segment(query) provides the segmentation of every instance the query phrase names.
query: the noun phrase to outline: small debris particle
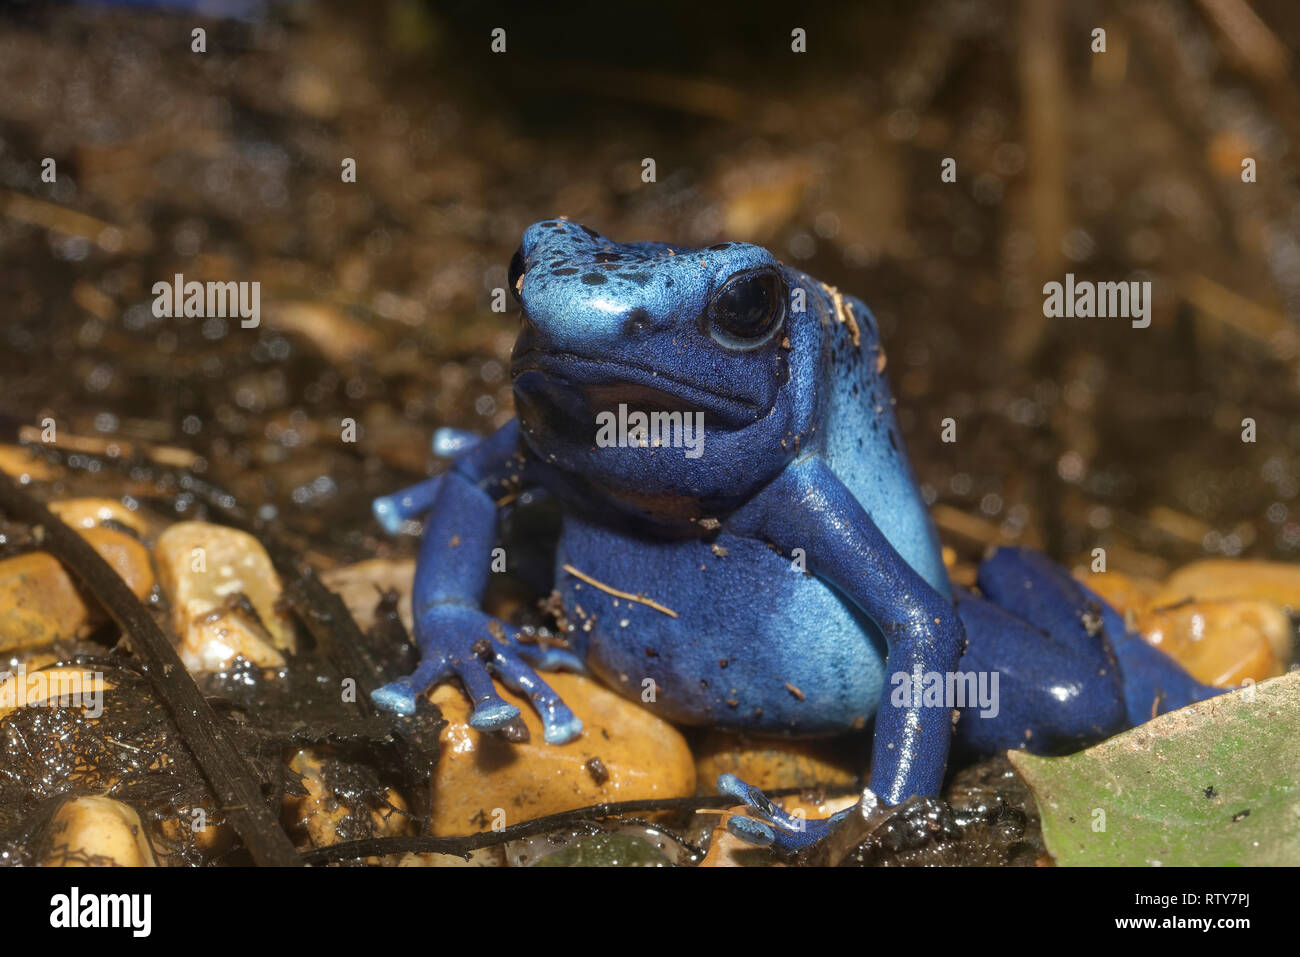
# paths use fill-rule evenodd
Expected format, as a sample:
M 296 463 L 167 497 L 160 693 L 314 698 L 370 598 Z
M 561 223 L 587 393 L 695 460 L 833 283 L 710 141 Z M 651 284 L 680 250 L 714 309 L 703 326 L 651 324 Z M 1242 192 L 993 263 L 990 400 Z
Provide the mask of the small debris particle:
M 1240 811 L 1233 815 L 1232 820 L 1235 823 L 1247 818 L 1251 813 L 1249 809 L 1244 810 Z
M 788 692 L 798 700 L 803 702 L 805 699 L 805 694 L 797 687 L 787 681 L 784 685 Z
M 594 781 L 598 785 L 603 785 L 608 781 L 610 776 L 607 769 L 599 757 L 593 757 L 586 762 L 584 766 Z
M 728 552 L 726 548 L 715 543 L 710 547 L 714 555 L 719 558 L 727 556 Z
M 1211 799 L 1217 797 L 1217 791 L 1212 785 L 1204 788 L 1203 792 L 1206 799 Z
M 711 517 L 706 517 L 698 519 L 698 524 L 703 528 L 710 531 L 716 530 L 721 527 L 721 523 L 717 518 Z
M 497 734 L 510 743 L 526 743 L 530 741 L 531 736 L 527 726 L 521 717 L 516 717 L 498 729 Z

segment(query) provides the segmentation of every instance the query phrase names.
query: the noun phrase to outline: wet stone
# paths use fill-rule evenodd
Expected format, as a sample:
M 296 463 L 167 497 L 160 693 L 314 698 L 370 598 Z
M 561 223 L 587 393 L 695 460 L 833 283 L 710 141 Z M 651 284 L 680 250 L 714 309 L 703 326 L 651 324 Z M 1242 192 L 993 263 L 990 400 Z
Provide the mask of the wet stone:
M 551 672 L 543 677 L 585 724 L 578 739 L 563 745 L 546 744 L 541 723 L 527 701 L 497 685 L 498 694 L 521 709 L 522 719 L 530 734 L 527 742 L 509 742 L 501 736 L 479 732 L 468 726 L 470 708 L 459 686 L 444 682 L 430 693 L 448 723 L 441 732 L 442 755 L 434 772 L 432 828 L 434 834 L 451 835 L 471 833 L 604 802 L 687 796 L 695 792 L 694 762 L 683 736 L 668 723 L 585 677 Z M 587 767 L 592 758 L 599 758 L 608 776 L 600 783 Z
M 91 614 L 71 578 L 56 559 L 44 552 L 36 552 L 0 561 L 0 651 L 5 652 L 48 645 L 55 641 L 84 634 L 91 619 Z
M 0 651 L 11 651 L 44 646 L 56 641 L 85 636 L 105 618 L 95 602 L 85 598 L 72 577 L 54 557 L 44 552 L 33 552 L 0 561 Z M 137 540 L 108 527 L 78 529 L 106 562 L 121 576 L 137 597 L 144 599 L 154 587 L 154 576 L 147 551 Z
M 108 522 L 114 522 L 130 529 L 138 535 L 146 535 L 147 527 L 142 517 L 115 499 L 91 497 L 59 500 L 48 503 L 49 510 L 67 524 L 76 529 L 83 530 L 101 526 Z
M 283 652 L 294 650 L 292 622 L 277 606 L 282 586 L 265 550 L 254 537 L 236 529 L 202 522 L 182 522 L 168 528 L 159 538 L 154 549 L 161 581 L 171 603 L 174 629 L 180 640 L 180 654 L 188 669 L 197 673 L 226 670 L 241 656 L 259 667 L 281 667 L 285 662 Z
M 383 592 L 395 591 L 399 594 L 398 613 L 408 633 L 412 632 L 411 589 L 415 571 L 415 559 L 372 559 L 322 572 L 321 579 L 324 584 L 339 595 L 356 621 L 360 629 L 365 631 L 374 624 L 379 595 Z
M 59 470 L 20 446 L 0 444 L 0 471 L 24 483 L 31 480 L 42 481 L 50 481 L 58 476 Z
M 100 796 L 85 796 L 66 802 L 55 814 L 44 832 L 49 848 L 42 862 L 45 866 L 78 866 L 153 867 L 156 862 L 139 815 L 133 808 L 119 801 Z
M 94 526 L 87 528 L 78 528 L 79 532 L 124 581 L 136 596 L 142 600 L 148 596 L 155 584 L 155 578 L 148 550 L 137 540 L 130 535 L 109 527 Z
M 706 731 L 693 736 L 691 741 L 699 784 L 708 793 L 716 793 L 715 782 L 720 774 L 729 773 L 763 790 L 822 787 L 835 788 L 853 786 L 870 753 L 870 739 L 841 738 L 830 741 L 803 740 L 732 734 L 724 732 Z
M 1290 563 L 1242 560 L 1215 560 L 1196 561 L 1172 573 L 1152 601 L 1157 606 L 1173 605 L 1188 598 L 1201 601 L 1247 599 L 1269 601 L 1300 614 L 1300 564 Z
M 340 761 L 325 749 L 301 749 L 289 759 L 289 768 L 300 776 L 306 794 L 287 797 L 283 811 L 292 835 L 311 847 L 323 847 L 347 841 L 378 837 L 392 837 L 412 833 L 412 819 L 401 796 L 391 788 L 382 787 L 368 770 Z M 369 862 L 378 863 L 379 858 L 370 858 Z
M 1292 627 L 1289 618 L 1279 606 L 1268 601 L 1242 599 L 1213 601 L 1189 601 L 1171 606 L 1147 609 L 1138 616 L 1138 628 L 1146 641 L 1170 655 L 1199 680 L 1212 685 L 1237 685 L 1248 679 L 1259 681 L 1282 674 L 1291 656 Z

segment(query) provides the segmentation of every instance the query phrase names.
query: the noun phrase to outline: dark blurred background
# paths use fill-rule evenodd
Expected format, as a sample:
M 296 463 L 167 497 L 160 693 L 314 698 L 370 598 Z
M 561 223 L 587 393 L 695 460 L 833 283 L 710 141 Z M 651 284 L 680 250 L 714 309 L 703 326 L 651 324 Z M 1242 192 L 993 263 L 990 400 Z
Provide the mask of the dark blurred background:
M 517 320 L 489 310 L 521 231 L 533 220 L 566 214 L 618 240 L 749 241 L 868 301 L 880 320 L 906 440 L 945 540 L 968 560 L 993 541 L 1030 542 L 1072 562 L 1105 545 L 1113 568 L 1154 576 L 1202 554 L 1294 558 L 1300 549 L 1300 190 L 1297 185 L 1299 7 L 1291 0 L 958 0 L 802 5 L 776 2 L 501 7 L 484 3 L 228 2 L 223 16 L 199 15 L 186 4 L 8 4 L 0 18 L 0 442 L 16 443 L 46 416 L 86 455 L 170 464 L 201 475 L 277 521 L 323 564 L 414 548 L 379 533 L 367 502 L 426 473 L 430 433 L 438 424 L 489 430 L 512 414 L 506 363 Z M 1069 272 L 1095 281 L 1152 280 L 1156 300 L 1150 329 L 1119 320 L 1043 319 L 1041 286 Z M 154 318 L 151 286 L 180 272 L 188 279 L 261 281 L 262 327 L 244 331 L 235 320 Z M 67 492 L 138 495 L 152 480 L 141 471 L 74 468 Z M 359 442 L 340 442 L 341 419 L 358 421 Z M 957 419 L 958 442 L 940 442 L 940 420 Z M 358 182 L 340 182 L 342 158 L 356 158 Z M 190 52 L 193 27 L 207 30 L 207 53 Z M 807 53 L 790 52 L 793 28 L 807 30 Z M 957 183 L 940 182 L 943 158 L 957 160 Z M 42 158 L 57 160 L 57 183 L 41 182 Z M 1258 182 L 1241 182 L 1242 158 L 1256 159 Z M 492 28 L 506 29 L 506 53 L 490 52 Z M 656 160 L 657 183 L 641 182 L 642 158 Z M 1245 417 L 1257 421 L 1257 443 L 1242 443 Z M 1093 29 L 1106 30 L 1106 53 L 1091 52 Z

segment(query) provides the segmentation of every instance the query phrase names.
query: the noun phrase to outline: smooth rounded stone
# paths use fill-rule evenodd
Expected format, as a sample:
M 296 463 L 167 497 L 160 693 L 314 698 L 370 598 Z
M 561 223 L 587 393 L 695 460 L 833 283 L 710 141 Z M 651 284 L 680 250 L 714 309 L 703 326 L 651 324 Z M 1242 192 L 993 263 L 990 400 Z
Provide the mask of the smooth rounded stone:
M 413 629 L 411 593 L 415 569 L 415 559 L 372 559 L 327 571 L 321 574 L 321 581 L 340 596 L 362 631 L 369 629 L 374 623 L 376 605 L 382 592 L 393 590 L 399 593 L 398 613 L 409 634 Z
M 141 535 L 145 535 L 147 531 L 146 523 L 138 513 L 128 508 L 116 499 L 88 497 L 58 500 L 48 503 L 48 509 L 67 524 L 79 530 L 94 528 L 110 520 L 118 523 Z
M 171 817 L 159 822 L 158 829 L 164 842 L 174 848 L 190 844 L 201 853 L 210 858 L 228 850 L 233 846 L 236 837 L 233 827 L 218 811 L 206 803 L 198 808 L 182 808 L 177 811 L 177 817 Z M 173 863 L 168 850 L 160 847 L 161 864 L 168 867 Z M 184 860 L 177 858 L 175 864 L 180 865 L 186 864 Z
M 329 753 L 314 749 L 300 749 L 289 760 L 289 768 L 299 774 L 307 795 L 286 797 L 284 809 L 291 833 L 317 848 L 357 839 L 401 836 L 411 832 L 411 818 L 404 813 L 407 809 L 404 800 L 391 788 L 384 789 L 384 796 L 391 808 L 361 806 L 359 797 L 337 793 L 332 789 L 328 766 L 333 759 Z M 368 858 L 368 862 L 379 863 L 382 858 Z
M 1195 562 L 1179 569 L 1169 576 L 1163 587 L 1153 600 L 1155 606 L 1172 605 L 1187 599 L 1202 601 L 1241 599 L 1266 600 L 1300 613 L 1300 563 L 1213 559 Z
M 1166 607 L 1152 607 L 1138 615 L 1137 626 L 1146 641 L 1170 655 L 1200 681 L 1215 685 L 1237 685 L 1249 678 L 1258 681 L 1283 674 L 1291 656 L 1292 627 L 1288 616 L 1278 605 L 1268 601 L 1247 600 L 1189 601 Z
M 136 539 L 127 534 L 108 527 L 96 526 L 76 529 L 118 574 L 137 597 L 143 600 L 149 595 L 156 582 L 148 549 Z
M 693 758 L 682 734 L 665 721 L 584 676 L 548 672 L 542 676 L 584 723 L 580 737 L 564 745 L 546 744 L 541 723 L 528 701 L 496 684 L 497 693 L 519 708 L 530 739 L 515 744 L 498 735 L 479 732 L 467 725 L 471 707 L 458 684 L 442 683 L 429 694 L 447 722 L 440 735 L 442 752 L 433 777 L 432 833 L 449 836 L 472 833 L 604 802 L 691 796 L 696 782 Z M 589 764 L 598 757 L 603 773 Z
M 865 737 L 857 748 L 852 745 L 852 739 L 807 740 L 741 735 L 717 731 L 706 731 L 692 737 L 697 779 L 706 793 L 716 793 L 716 780 L 721 773 L 731 774 L 763 790 L 797 787 L 806 788 L 851 786 L 869 759 L 870 743 Z
M 1134 576 L 1118 571 L 1096 573 L 1084 572 L 1076 575 L 1079 581 L 1094 591 L 1123 615 L 1137 614 L 1146 609 L 1151 599 L 1161 588 L 1159 581 L 1141 576 Z
M 0 471 L 24 483 L 34 480 L 41 481 L 51 481 L 58 477 L 60 469 L 46 462 L 23 447 L 7 444 L 0 444 Z
M 47 645 L 59 640 L 81 636 L 87 631 L 92 615 L 71 577 L 54 557 L 44 552 L 35 552 L 0 561 L 0 653 Z
M 46 830 L 49 849 L 42 863 L 46 866 L 94 866 L 149 867 L 157 865 L 139 816 L 135 810 L 122 802 L 100 796 L 84 796 L 67 802 L 55 813 Z
M 276 607 L 283 587 L 265 550 L 252 535 L 224 526 L 199 522 L 183 522 L 170 526 L 158 539 L 154 549 L 161 582 L 172 604 L 173 627 L 180 640 L 179 652 L 189 671 L 200 673 L 227 670 L 239 656 L 262 668 L 281 667 L 285 662 L 282 652 L 295 649 L 291 619 Z M 241 595 L 247 598 L 253 613 L 241 606 Z
M 45 552 L 35 552 L 0 561 L 0 652 L 38 647 L 60 640 L 84 636 L 105 617 L 97 605 L 86 601 L 67 570 L 51 555 Z M 130 536 L 111 528 L 77 529 L 104 559 L 125 581 L 137 597 L 144 599 L 153 588 L 155 580 L 147 549 Z

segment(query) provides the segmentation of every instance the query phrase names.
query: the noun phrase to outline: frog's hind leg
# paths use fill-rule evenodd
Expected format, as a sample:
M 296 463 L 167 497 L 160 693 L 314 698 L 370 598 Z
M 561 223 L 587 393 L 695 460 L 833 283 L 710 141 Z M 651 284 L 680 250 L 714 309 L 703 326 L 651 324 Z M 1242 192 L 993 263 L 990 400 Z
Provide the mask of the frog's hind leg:
M 1169 658 L 1127 629 L 1121 616 L 1101 598 L 1044 555 L 1028 549 L 999 549 L 980 566 L 977 582 L 982 596 L 958 594 L 958 608 L 969 642 L 962 669 L 998 671 L 1001 713 L 989 718 L 989 709 L 965 708 L 956 733 L 963 745 L 983 751 L 1004 747 L 1022 747 L 1045 753 L 1073 750 L 1169 711 L 1220 693 L 1222 689 L 1200 684 Z
M 981 591 L 1003 606 L 1043 628 L 1065 628 L 1072 618 L 1082 622 L 1089 633 L 1101 629 L 1118 660 L 1123 682 L 1128 723 L 1135 726 L 1162 714 L 1217 695 L 1227 690 L 1198 682 L 1170 657 L 1145 642 L 1139 634 L 1127 628 L 1122 615 L 1103 599 L 1041 553 L 1020 549 L 1002 549 L 981 567 L 979 582 Z M 1023 597 L 1035 589 L 1045 595 L 1037 602 Z M 1025 588 L 1023 580 L 1033 581 L 1033 588 Z M 1017 601 L 1017 579 L 1022 581 Z M 1040 618 L 1036 607 L 1043 608 Z M 1056 599 L 1046 597 L 1054 592 Z
M 968 642 L 958 670 L 967 692 L 965 701 L 955 700 L 959 713 L 953 747 L 969 753 L 987 754 L 1010 749 L 1025 749 L 1038 753 L 1068 753 L 1122 730 L 1126 726 L 1122 682 L 1117 665 L 1101 638 L 1072 635 L 1073 641 L 1043 629 L 980 596 L 956 588 L 956 605 Z

